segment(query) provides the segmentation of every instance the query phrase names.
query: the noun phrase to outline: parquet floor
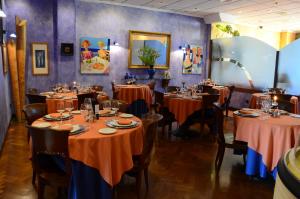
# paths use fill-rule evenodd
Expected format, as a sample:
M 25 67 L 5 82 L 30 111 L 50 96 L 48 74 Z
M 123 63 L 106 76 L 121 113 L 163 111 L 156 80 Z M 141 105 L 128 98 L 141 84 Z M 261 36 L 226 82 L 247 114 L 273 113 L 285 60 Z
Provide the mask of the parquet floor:
M 177 199 L 228 198 L 261 198 L 265 199 L 272 198 L 274 182 L 272 179 L 262 180 L 249 178 L 244 174 L 242 157 L 233 155 L 231 150 L 226 150 L 222 167 L 219 176 L 216 176 L 214 170 L 214 160 L 217 148 L 217 144 L 205 135 L 196 134 L 192 139 L 184 140 L 177 138 L 159 134 L 159 137 L 149 171 L 150 188 L 147 194 L 143 185 L 142 190 L 143 198 L 152 199 Z M 31 163 L 28 158 L 29 152 L 24 124 L 16 123 L 12 123 L 7 136 L 0 158 L 0 198 L 11 199 L 27 199 L 36 198 L 36 191 L 31 182 Z M 134 179 L 125 176 L 117 189 L 116 195 L 118 199 L 135 199 L 135 188 Z M 56 191 L 46 187 L 46 198 L 56 198 Z M 227 118 L 226 125 L 226 131 L 232 130 L 232 120 Z

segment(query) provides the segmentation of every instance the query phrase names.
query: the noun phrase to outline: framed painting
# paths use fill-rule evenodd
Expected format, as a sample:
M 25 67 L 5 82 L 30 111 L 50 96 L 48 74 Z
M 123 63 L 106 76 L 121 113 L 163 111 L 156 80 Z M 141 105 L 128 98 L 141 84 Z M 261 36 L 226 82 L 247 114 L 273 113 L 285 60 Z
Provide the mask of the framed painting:
M 193 45 L 187 45 L 185 49 L 183 54 L 182 73 L 185 74 L 202 74 L 202 69 L 204 64 L 203 55 L 203 49 L 201 46 Z
M 31 45 L 32 51 L 32 55 L 31 53 L 32 59 L 32 74 L 35 75 L 48 75 L 49 73 L 49 56 L 48 47 L 48 43 L 44 42 L 33 42 Z
M 80 72 L 83 74 L 109 74 L 110 64 L 110 39 L 108 38 L 97 38 L 87 37 L 84 37 L 80 38 Z
M 148 68 L 148 66 L 145 66 L 141 60 L 139 58 L 139 50 L 142 48 L 146 47 L 146 46 L 154 49 L 158 52 L 159 56 L 156 60 L 154 68 L 159 69 L 169 69 L 171 41 L 171 34 L 167 33 L 146 32 L 142 31 L 135 31 L 131 30 L 130 32 L 129 30 L 129 51 L 128 68 Z
M 7 52 L 7 48 L 5 43 L 3 43 L 2 46 L 2 60 L 3 68 L 3 72 L 5 75 L 8 71 L 8 61 Z

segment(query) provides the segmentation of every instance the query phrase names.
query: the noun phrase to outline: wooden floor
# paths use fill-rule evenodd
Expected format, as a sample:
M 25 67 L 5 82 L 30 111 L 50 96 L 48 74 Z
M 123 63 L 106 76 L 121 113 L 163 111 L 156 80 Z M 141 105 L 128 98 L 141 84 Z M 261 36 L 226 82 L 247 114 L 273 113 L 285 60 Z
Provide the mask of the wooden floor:
M 152 199 L 185 199 L 218 198 L 261 198 L 265 199 L 272 198 L 274 183 L 273 179 L 264 180 L 248 178 L 244 172 L 242 157 L 233 155 L 231 150 L 226 150 L 224 159 L 219 176 L 216 176 L 214 170 L 214 160 L 216 153 L 217 145 L 209 136 L 198 133 L 191 139 L 185 140 L 160 134 L 150 168 L 150 188 L 148 193 L 146 193 L 144 185 L 142 189 L 143 198 Z M 24 124 L 16 123 L 12 123 L 7 136 L 0 158 L 0 198 L 14 199 L 27 198 L 25 199 L 37 198 L 36 190 L 31 183 L 31 163 L 28 158 L 29 152 Z M 135 198 L 135 188 L 134 179 L 125 176 L 120 184 L 117 188 L 116 197 L 122 199 L 128 199 Z M 56 191 L 46 187 L 46 198 L 56 198 Z M 232 120 L 227 118 L 226 125 L 226 131 L 230 131 L 232 126 Z

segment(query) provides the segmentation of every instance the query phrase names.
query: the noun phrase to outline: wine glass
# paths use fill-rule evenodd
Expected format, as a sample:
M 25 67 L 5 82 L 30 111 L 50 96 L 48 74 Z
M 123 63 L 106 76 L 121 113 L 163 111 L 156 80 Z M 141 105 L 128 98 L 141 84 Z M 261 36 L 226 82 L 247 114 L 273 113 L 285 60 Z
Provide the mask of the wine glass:
M 64 103 L 63 101 L 59 101 L 57 104 L 57 105 L 56 109 L 57 107 L 57 112 L 60 113 L 60 123 L 62 126 L 63 121 L 62 123 L 63 114 L 64 110 L 65 112 Z
M 88 111 L 85 104 L 81 104 L 80 109 L 80 111 L 81 115 L 84 117 L 85 121 L 88 115 Z
M 115 116 L 117 116 L 119 108 L 119 102 L 117 100 L 113 100 L 111 103 L 111 109 L 115 112 Z
M 111 102 L 109 101 L 104 101 L 103 104 L 103 110 L 111 110 Z
M 73 104 L 73 100 L 66 100 L 65 103 L 65 109 L 69 114 L 70 117 L 71 115 L 71 113 L 74 107 Z

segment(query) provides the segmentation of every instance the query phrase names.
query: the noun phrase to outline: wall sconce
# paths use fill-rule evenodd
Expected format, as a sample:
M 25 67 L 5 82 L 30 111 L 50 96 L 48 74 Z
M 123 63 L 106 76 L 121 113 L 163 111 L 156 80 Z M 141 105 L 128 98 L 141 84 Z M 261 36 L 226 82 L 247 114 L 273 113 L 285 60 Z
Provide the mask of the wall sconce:
M 6 16 L 6 15 L 2 9 L 0 9 L 0 16 L 1 18 L 5 18 Z
M 116 41 L 114 41 L 113 44 L 115 46 L 120 46 L 120 44 Z
M 12 33 L 8 36 L 11 38 L 16 38 L 17 37 L 15 33 Z

